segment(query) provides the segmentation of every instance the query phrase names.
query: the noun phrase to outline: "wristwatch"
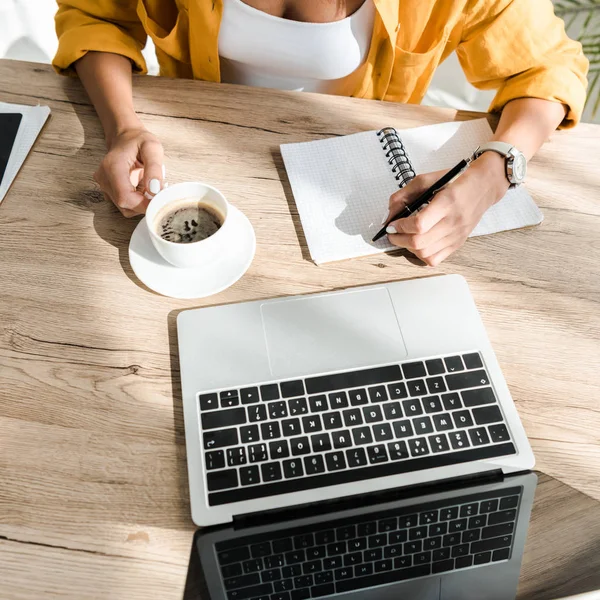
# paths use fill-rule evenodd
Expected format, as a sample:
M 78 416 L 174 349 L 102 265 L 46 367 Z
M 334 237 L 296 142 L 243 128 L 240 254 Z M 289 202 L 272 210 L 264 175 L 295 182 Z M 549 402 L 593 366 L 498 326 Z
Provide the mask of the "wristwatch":
M 524 182 L 527 172 L 527 161 L 523 153 L 509 143 L 501 142 L 489 142 L 478 147 L 473 156 L 475 160 L 484 153 L 488 151 L 496 152 L 505 158 L 505 170 L 506 176 L 512 187 L 516 187 Z

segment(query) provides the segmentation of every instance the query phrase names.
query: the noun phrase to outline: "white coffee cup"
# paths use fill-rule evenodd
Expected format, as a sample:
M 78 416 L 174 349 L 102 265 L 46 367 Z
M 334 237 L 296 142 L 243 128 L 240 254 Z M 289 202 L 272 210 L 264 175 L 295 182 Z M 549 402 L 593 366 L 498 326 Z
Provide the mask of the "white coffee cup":
M 156 249 L 165 260 L 177 267 L 188 268 L 201 266 L 215 260 L 232 246 L 235 233 L 230 214 L 229 205 L 222 193 L 212 186 L 199 182 L 186 182 L 172 185 L 158 193 L 151 201 L 146 212 L 146 223 L 152 243 Z M 213 209 L 222 219 L 222 225 L 218 231 L 203 240 L 187 243 L 177 243 L 163 239 L 158 233 L 158 219 L 166 206 L 180 202 L 187 199 L 196 200 Z

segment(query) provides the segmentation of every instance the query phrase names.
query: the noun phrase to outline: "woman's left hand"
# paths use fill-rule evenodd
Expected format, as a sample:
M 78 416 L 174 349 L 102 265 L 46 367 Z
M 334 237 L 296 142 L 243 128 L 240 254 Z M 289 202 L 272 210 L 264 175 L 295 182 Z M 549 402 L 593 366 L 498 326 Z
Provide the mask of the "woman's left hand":
M 504 196 L 509 187 L 505 172 L 504 157 L 492 152 L 486 152 L 470 165 L 466 172 L 436 195 L 430 204 L 417 213 L 407 218 L 393 221 L 388 226 L 388 237 L 392 244 L 409 250 L 431 267 L 435 267 L 463 245 L 486 211 Z M 443 175 L 446 171 L 441 171 L 418 176 L 404 188 L 391 196 L 389 206 L 391 215 L 399 212 L 405 204 L 409 204 Z

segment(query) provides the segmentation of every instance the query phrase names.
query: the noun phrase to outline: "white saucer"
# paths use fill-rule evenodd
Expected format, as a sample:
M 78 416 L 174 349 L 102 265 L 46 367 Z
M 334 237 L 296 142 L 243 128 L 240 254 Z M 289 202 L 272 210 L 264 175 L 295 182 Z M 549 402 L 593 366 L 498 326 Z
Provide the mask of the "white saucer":
M 137 226 L 131 238 L 129 248 L 129 261 L 135 274 L 147 287 L 160 294 L 179 299 L 191 299 L 207 297 L 218 293 L 231 286 L 241 278 L 250 266 L 255 255 L 256 241 L 254 230 L 250 222 L 244 214 L 234 207 L 230 205 L 230 215 L 235 221 L 237 231 L 235 246 L 224 250 L 222 257 L 208 265 L 192 268 L 179 268 L 172 265 L 159 254 L 153 245 L 144 218 Z

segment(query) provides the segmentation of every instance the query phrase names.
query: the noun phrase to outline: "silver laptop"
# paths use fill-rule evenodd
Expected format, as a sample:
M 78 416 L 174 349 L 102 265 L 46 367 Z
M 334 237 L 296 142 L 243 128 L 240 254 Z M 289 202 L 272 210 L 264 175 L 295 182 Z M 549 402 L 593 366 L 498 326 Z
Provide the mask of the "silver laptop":
M 241 522 L 277 511 L 355 496 L 457 479 L 465 481 L 528 470 L 534 466 L 534 457 L 508 389 L 465 280 L 459 276 L 440 276 L 311 295 L 204 308 L 180 312 L 177 321 L 192 519 L 199 526 Z

